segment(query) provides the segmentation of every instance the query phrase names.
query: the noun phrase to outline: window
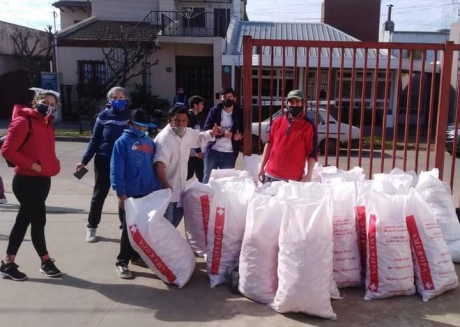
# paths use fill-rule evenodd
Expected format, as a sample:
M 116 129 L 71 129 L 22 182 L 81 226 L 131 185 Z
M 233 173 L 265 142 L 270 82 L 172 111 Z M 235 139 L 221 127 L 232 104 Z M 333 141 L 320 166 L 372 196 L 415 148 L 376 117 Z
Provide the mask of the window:
M 182 19 L 182 23 L 184 28 L 202 28 L 206 27 L 205 16 L 205 9 L 203 8 L 183 8 L 183 9 L 181 13 Z
M 81 94 L 90 96 L 95 95 L 99 93 L 103 85 L 106 80 L 106 67 L 105 62 L 101 61 L 78 61 L 78 77 Z

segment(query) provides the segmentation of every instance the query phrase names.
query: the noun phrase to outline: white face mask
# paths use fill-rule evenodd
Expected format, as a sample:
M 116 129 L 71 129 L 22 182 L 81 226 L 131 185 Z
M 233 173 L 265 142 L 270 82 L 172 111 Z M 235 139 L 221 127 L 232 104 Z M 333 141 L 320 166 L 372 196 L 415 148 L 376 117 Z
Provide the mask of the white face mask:
M 172 129 L 175 133 L 177 135 L 180 137 L 183 137 L 185 135 L 187 128 L 188 127 L 182 126 L 174 126 L 176 127 L 172 127 Z

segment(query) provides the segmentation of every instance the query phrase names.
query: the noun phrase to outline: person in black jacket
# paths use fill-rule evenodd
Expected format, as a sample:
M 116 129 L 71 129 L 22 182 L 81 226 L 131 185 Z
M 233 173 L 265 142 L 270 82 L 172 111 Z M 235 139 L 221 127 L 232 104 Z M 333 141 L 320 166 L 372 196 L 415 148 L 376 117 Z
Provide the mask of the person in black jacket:
M 77 171 L 85 167 L 95 155 L 94 163 L 95 181 L 88 219 L 87 228 L 86 241 L 92 243 L 97 241 L 96 230 L 101 220 L 102 211 L 104 203 L 110 188 L 110 162 L 113 148 L 116 140 L 120 137 L 130 118 L 130 111 L 129 107 L 130 101 L 130 96 L 128 91 L 122 87 L 112 87 L 107 94 L 107 108 L 99 113 L 86 151 L 81 161 L 76 166 Z M 120 222 L 122 220 L 119 212 Z
M 203 131 L 203 126 L 201 116 L 204 106 L 204 99 L 197 95 L 193 95 L 189 100 L 189 122 L 188 127 L 198 130 Z M 204 170 L 203 163 L 204 154 L 201 148 L 197 148 L 193 149 L 190 149 L 190 155 L 188 163 L 187 181 L 193 177 L 194 173 L 199 182 L 203 182 L 203 174 Z
M 234 168 L 240 149 L 243 130 L 243 112 L 236 102 L 236 97 L 233 88 L 226 87 L 221 90 L 221 103 L 211 109 L 207 117 L 204 127 L 205 131 L 211 128 L 216 124 L 223 130 L 221 135 L 216 136 L 216 141 L 208 144 L 206 151 L 204 162 L 204 174 L 203 183 L 208 183 L 212 169 L 225 169 Z

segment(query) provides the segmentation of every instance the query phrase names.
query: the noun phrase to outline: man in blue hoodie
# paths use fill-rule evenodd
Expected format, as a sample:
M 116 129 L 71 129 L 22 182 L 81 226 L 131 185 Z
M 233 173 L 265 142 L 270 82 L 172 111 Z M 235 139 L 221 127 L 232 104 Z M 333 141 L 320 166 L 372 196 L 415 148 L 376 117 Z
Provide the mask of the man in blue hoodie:
M 133 277 L 128 268 L 129 260 L 138 256 L 132 247 L 129 241 L 126 223 L 126 216 L 124 208 L 124 201 L 129 197 L 138 198 L 143 197 L 160 188 L 160 184 L 153 167 L 153 161 L 155 153 L 155 146 L 152 140 L 147 133 L 148 127 L 155 128 L 155 125 L 151 122 L 149 113 L 143 109 L 137 109 L 132 111 L 130 120 L 127 128 L 115 143 L 111 157 L 110 168 L 110 178 L 112 187 L 116 192 L 119 202 L 119 208 L 122 215 L 122 232 L 120 246 L 120 251 L 117 258 L 116 266 L 116 270 L 119 277 L 125 279 L 129 279 Z

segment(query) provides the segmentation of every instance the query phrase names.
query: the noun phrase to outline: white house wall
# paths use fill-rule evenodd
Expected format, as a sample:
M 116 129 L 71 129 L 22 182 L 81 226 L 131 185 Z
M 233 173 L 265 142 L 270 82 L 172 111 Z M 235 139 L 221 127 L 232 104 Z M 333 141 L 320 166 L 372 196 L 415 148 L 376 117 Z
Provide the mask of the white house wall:
M 98 17 L 98 19 L 105 20 L 132 21 L 140 21 L 151 11 L 158 11 L 160 10 L 160 3 L 167 2 L 173 3 L 175 1 L 163 1 L 141 0 L 130 1 L 122 0 L 92 0 L 92 15 Z M 172 8 L 170 9 L 161 9 L 162 10 L 173 10 Z M 164 7 L 166 7 L 165 3 Z
M 101 48 L 87 48 L 65 47 L 60 47 L 59 49 L 57 61 L 58 63 L 58 71 L 62 73 L 62 84 L 67 84 L 74 85 L 78 84 L 78 60 L 103 60 L 103 54 Z
M 64 9 L 64 11 L 60 10 L 60 18 L 61 30 L 73 25 L 77 22 L 79 22 L 89 17 L 88 14 L 83 12 L 79 10 L 75 11 L 73 11 L 69 9 Z

